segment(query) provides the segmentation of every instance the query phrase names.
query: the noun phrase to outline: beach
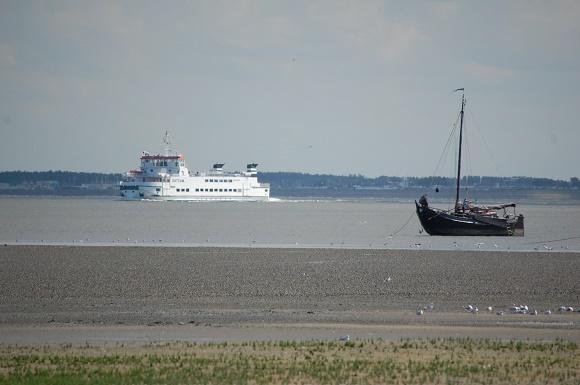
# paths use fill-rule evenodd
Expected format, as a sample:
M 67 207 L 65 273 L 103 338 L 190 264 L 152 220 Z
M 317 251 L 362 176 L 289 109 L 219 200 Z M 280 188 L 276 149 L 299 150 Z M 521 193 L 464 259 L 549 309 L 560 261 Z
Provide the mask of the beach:
M 134 340 L 161 339 L 225 340 L 302 338 L 333 338 L 346 333 L 382 338 L 474 335 L 484 337 L 580 340 L 579 313 L 575 311 L 558 312 L 561 306 L 575 307 L 580 304 L 579 289 L 580 254 L 563 252 L 518 252 L 340 249 L 208 248 L 89 246 L 7 246 L 0 247 L 0 342 L 48 341 L 125 340 L 132 335 Z M 530 312 L 537 309 L 538 315 L 510 313 L 512 305 L 527 305 Z M 470 305 L 479 309 L 476 314 L 464 309 Z

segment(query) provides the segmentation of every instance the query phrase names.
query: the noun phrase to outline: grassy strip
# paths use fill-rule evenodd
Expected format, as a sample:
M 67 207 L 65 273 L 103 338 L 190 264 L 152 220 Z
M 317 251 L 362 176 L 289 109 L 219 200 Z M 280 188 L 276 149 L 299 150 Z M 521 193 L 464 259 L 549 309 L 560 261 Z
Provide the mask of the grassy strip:
M 143 345 L 100 345 L 0 346 L 0 384 L 255 384 L 492 384 L 496 383 L 525 384 L 580 384 L 580 357 L 576 344 L 560 340 L 552 342 L 533 342 L 462 339 L 430 339 L 387 342 L 378 340 L 339 342 L 334 341 L 221 343 L 198 344 L 181 342 Z

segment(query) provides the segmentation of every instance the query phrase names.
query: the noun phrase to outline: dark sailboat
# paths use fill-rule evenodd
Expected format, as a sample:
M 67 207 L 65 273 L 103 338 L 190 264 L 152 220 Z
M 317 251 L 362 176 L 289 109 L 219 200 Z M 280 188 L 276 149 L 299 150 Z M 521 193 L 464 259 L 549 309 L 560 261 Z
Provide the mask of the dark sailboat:
M 463 92 L 461 102 L 458 160 L 455 202 L 454 208 L 450 210 L 444 210 L 430 207 L 425 195 L 415 202 L 417 215 L 422 226 L 429 235 L 478 236 L 524 236 L 524 218 L 522 214 L 516 215 L 515 211 L 516 203 L 485 206 L 481 205 L 474 205 L 466 199 L 460 204 L 459 195 L 461 174 L 462 141 L 465 101 L 464 88 L 454 90 Z

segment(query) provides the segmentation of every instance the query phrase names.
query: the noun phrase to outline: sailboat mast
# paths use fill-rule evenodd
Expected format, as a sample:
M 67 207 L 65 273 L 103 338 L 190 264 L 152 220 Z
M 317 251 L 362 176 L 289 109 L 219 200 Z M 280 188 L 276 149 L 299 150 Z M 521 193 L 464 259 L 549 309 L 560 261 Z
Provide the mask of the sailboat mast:
M 457 176 L 456 185 L 455 212 L 459 211 L 458 205 L 459 201 L 460 180 L 461 176 L 461 169 L 462 147 L 462 133 L 464 113 L 465 98 L 463 92 L 462 96 L 462 100 L 460 116 L 460 130 L 459 139 L 458 162 Z M 463 88 L 456 90 L 457 91 L 461 91 L 465 92 Z

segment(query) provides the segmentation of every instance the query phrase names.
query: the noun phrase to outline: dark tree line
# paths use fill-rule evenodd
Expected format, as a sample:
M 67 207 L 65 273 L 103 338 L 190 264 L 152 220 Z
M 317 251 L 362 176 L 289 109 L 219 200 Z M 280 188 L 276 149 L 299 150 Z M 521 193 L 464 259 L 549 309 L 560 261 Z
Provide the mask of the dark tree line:
M 364 188 L 387 188 L 391 189 L 406 188 L 429 188 L 435 186 L 446 188 L 452 188 L 455 184 L 455 179 L 448 177 L 407 177 L 383 176 L 371 178 L 360 175 L 346 175 L 312 174 L 293 172 L 259 172 L 260 181 L 270 183 L 273 189 L 280 189 L 284 190 L 305 188 L 337 190 Z M 25 171 L 8 171 L 0 173 L 0 183 L 16 186 L 21 186 L 43 182 L 51 182 L 62 188 L 83 185 L 116 185 L 122 178 L 122 174 L 114 173 L 101 173 L 58 171 L 31 172 Z M 580 189 L 580 184 L 578 178 L 574 177 L 568 181 L 544 178 L 523 177 L 463 176 L 461 185 L 485 189 Z
M 36 171 L 32 172 L 24 171 L 9 171 L 5 172 L 0 172 L 0 183 L 6 183 L 12 185 L 23 185 L 33 183 L 48 181 L 53 181 L 62 186 L 74 186 L 86 184 L 117 184 L 121 179 L 121 174 L 82 172 L 60 171 L 44 171 L 40 172 Z

